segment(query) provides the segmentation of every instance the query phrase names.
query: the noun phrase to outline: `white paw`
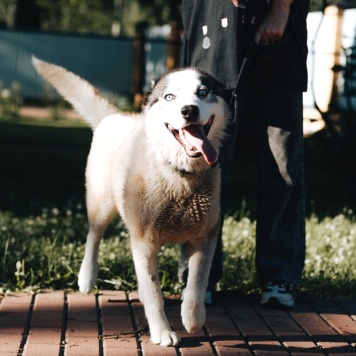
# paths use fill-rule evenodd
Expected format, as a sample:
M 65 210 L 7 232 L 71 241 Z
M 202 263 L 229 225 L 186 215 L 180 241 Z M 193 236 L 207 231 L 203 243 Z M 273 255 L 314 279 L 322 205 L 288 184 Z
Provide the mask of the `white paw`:
M 82 263 L 79 274 L 78 279 L 78 283 L 80 292 L 84 294 L 88 294 L 89 293 L 93 290 L 96 283 L 97 277 L 97 264 L 94 264 L 89 267 L 83 265 Z
M 162 346 L 176 346 L 179 344 L 180 340 L 179 336 L 174 332 L 170 330 L 164 330 L 162 331 L 155 331 L 151 332 L 151 340 L 154 344 L 158 344 Z
M 187 332 L 191 333 L 195 333 L 201 330 L 205 322 L 205 317 L 206 319 L 204 300 L 195 300 L 188 297 L 187 293 L 185 293 L 183 302 L 181 308 L 181 312 L 182 322 Z

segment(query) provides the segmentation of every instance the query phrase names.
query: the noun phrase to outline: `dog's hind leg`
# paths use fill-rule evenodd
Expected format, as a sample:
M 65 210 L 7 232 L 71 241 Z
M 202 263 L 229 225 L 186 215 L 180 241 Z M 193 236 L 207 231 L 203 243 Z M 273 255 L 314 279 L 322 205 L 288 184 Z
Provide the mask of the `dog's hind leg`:
M 205 306 L 204 301 L 206 290 L 208 283 L 208 279 L 212 261 L 216 244 L 216 228 L 210 238 L 199 244 L 188 244 L 189 266 L 187 285 L 184 291 L 181 309 L 182 322 L 186 330 L 190 333 L 198 332 L 203 326 L 205 322 Z
M 176 333 L 172 331 L 164 310 L 164 303 L 160 286 L 157 265 L 157 255 L 160 247 L 143 241 L 134 240 L 132 243 L 132 249 L 137 278 L 138 278 L 139 294 L 141 302 L 143 303 L 150 330 L 151 337 L 151 341 L 162 346 L 177 346 L 180 340 Z
M 110 199 L 103 201 L 92 199 L 88 199 L 87 206 L 89 225 L 89 231 L 87 237 L 84 257 L 81 266 L 78 279 L 78 283 L 80 291 L 85 294 L 90 293 L 94 287 L 97 279 L 98 269 L 98 264 L 97 260 L 100 241 L 107 227 L 115 215 L 115 209 Z

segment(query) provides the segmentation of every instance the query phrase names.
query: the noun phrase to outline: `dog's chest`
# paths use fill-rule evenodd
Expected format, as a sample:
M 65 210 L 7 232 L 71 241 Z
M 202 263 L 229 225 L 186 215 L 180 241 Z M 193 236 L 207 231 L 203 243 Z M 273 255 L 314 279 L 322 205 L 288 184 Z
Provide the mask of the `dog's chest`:
M 174 198 L 162 204 L 160 211 L 155 220 L 155 230 L 166 230 L 178 231 L 185 228 L 199 224 L 205 221 L 212 207 L 211 195 L 207 192 L 197 192 L 191 196 L 183 198 Z
M 174 180 L 162 179 L 157 182 L 157 175 L 153 179 L 141 176 L 140 180 L 132 181 L 126 186 L 124 198 L 125 221 L 133 236 L 155 240 L 160 243 L 182 243 L 193 236 L 198 239 L 205 237 L 207 232 L 214 226 L 219 218 L 219 180 L 215 179 L 215 175 L 207 174 L 197 180 Z

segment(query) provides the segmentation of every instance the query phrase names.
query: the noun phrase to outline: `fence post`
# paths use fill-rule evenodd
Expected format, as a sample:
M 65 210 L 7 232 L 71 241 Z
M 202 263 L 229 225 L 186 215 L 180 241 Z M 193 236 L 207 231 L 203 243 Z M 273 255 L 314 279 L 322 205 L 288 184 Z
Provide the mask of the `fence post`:
M 167 69 L 170 70 L 175 68 L 179 66 L 180 50 L 180 26 L 179 26 L 177 21 L 171 21 L 170 24 L 171 28 L 171 32 L 170 36 L 168 40 L 167 53 Z
M 145 30 L 147 26 L 146 24 L 140 24 L 136 26 L 136 33 L 133 44 L 134 44 L 134 54 L 133 77 L 133 86 L 132 91 L 134 95 L 134 100 L 133 104 L 136 109 L 138 109 L 141 107 L 143 96 L 143 89 L 145 74 L 145 41 L 146 43 L 145 34 Z

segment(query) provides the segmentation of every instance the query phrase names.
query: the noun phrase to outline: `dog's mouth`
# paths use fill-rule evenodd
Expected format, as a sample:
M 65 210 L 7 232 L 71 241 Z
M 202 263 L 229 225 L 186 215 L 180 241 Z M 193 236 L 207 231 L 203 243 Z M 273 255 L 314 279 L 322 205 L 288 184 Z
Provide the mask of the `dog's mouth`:
M 184 149 L 186 153 L 189 157 L 195 158 L 199 157 L 203 155 L 206 162 L 211 166 L 215 164 L 218 159 L 218 155 L 215 149 L 207 137 L 211 127 L 214 119 L 214 114 L 209 119 L 207 124 L 203 125 L 195 124 L 191 124 L 179 130 L 175 129 L 167 123 L 166 124 L 167 128 Z

